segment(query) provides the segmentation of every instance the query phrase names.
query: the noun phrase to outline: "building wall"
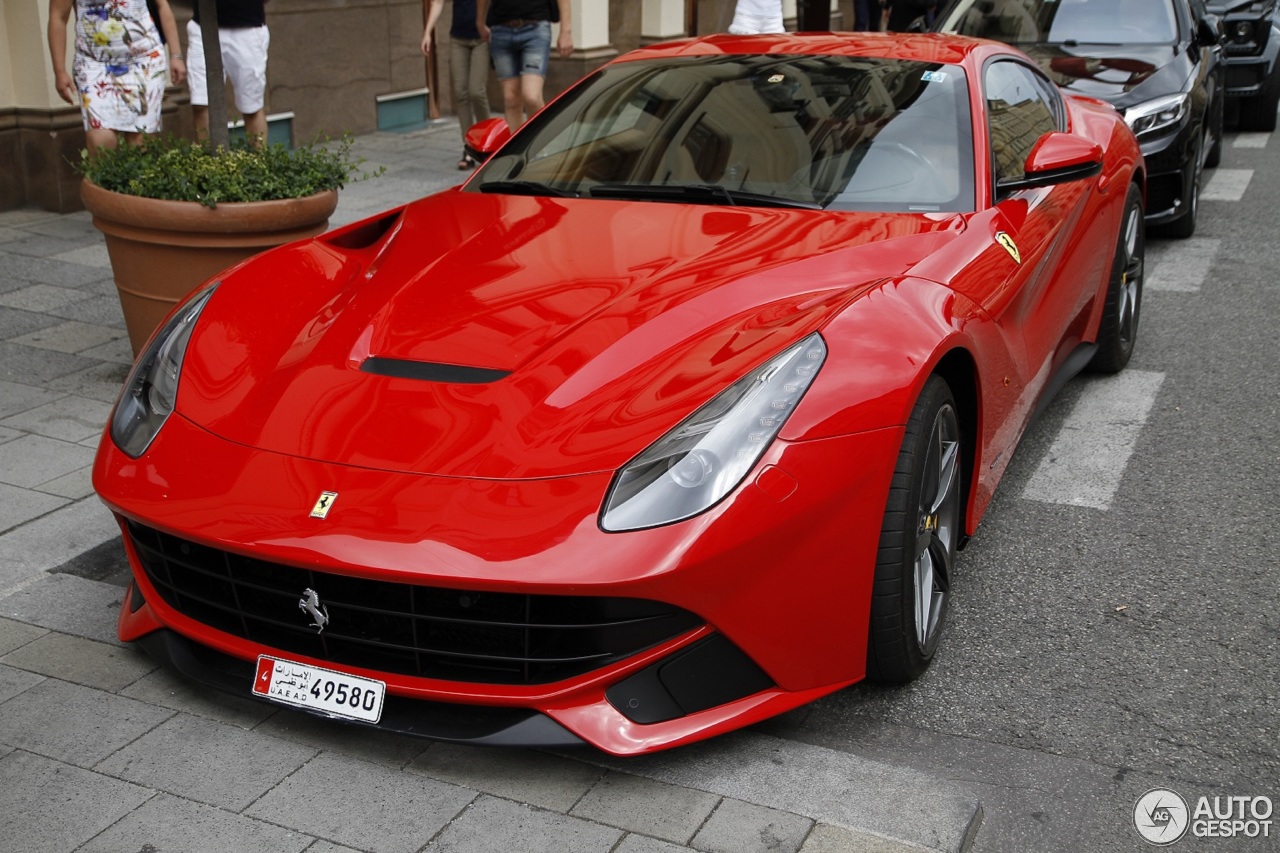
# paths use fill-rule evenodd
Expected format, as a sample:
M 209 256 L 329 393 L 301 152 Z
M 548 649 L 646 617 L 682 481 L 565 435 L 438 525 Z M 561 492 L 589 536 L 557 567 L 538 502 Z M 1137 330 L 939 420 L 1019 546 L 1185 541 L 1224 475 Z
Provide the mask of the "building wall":
M 272 37 L 268 67 L 267 113 L 292 112 L 294 141 L 307 141 L 319 134 L 367 133 L 377 128 L 377 96 L 421 89 L 427 84 L 427 66 L 419 48 L 424 17 L 423 0 L 269 0 L 267 11 Z M 31 204 L 59 211 L 79 209 L 78 180 L 73 167 L 85 142 L 78 108 L 62 103 L 56 92 L 46 44 L 48 0 L 0 0 L 0 210 Z M 572 0 L 576 52 L 569 60 L 552 59 L 545 92 L 553 96 L 618 53 L 658 40 L 683 35 L 688 8 L 685 0 Z M 735 0 L 695 0 L 697 34 L 724 31 L 731 20 Z M 439 35 L 436 96 L 440 114 L 452 114 L 447 56 L 450 2 L 446 2 Z M 191 117 L 185 88 L 170 88 L 164 116 L 166 131 L 191 135 Z M 171 0 L 184 44 L 193 0 Z M 501 113 L 501 100 L 491 75 L 490 92 L 494 115 Z M 784 0 L 784 15 L 794 21 L 797 0 Z M 832 0 L 832 9 L 851 5 L 852 0 Z M 833 14 L 833 28 L 838 28 L 839 10 Z
M 423 24 L 422 0 L 345 0 L 341 2 L 317 3 L 313 0 L 271 0 L 267 7 L 272 39 L 269 61 L 269 112 L 293 111 L 295 139 L 307 140 L 322 132 L 332 135 L 369 132 L 377 128 L 376 96 L 425 87 L 425 62 L 419 47 Z

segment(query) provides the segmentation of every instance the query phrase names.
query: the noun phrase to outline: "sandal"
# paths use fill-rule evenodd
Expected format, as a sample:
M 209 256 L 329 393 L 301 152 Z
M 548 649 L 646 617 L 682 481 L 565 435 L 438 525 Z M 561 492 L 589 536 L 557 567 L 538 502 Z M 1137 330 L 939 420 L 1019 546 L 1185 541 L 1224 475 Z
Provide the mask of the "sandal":
M 468 154 L 464 152 L 463 156 L 458 162 L 457 166 L 458 170 L 463 171 L 472 170 L 476 168 L 478 164 L 477 161 Z

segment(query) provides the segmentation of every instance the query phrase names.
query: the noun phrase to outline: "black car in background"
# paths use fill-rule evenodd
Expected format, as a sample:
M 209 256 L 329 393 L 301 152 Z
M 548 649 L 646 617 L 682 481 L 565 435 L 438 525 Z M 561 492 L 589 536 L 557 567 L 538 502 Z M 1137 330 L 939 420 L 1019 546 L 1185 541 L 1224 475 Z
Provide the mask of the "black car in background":
M 1207 9 L 1221 19 L 1225 33 L 1226 91 L 1229 122 L 1234 116 L 1240 130 L 1271 132 L 1275 130 L 1280 96 L 1280 31 L 1275 19 L 1277 0 L 1208 0 Z
M 1032 57 L 1063 89 L 1109 101 L 1122 113 L 1139 140 L 1147 165 L 1147 224 L 1160 225 L 1174 237 L 1190 237 L 1195 231 L 1203 168 L 1217 166 L 1221 153 L 1225 83 L 1221 25 L 1200 0 L 951 0 L 937 17 L 933 30 L 989 38 L 1015 45 Z

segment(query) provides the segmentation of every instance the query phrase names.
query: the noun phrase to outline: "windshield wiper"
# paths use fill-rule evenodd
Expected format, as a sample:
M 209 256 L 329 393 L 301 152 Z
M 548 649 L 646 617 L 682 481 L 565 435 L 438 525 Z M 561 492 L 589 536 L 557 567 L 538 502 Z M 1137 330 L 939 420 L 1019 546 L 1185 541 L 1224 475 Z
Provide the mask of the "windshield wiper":
M 714 184 L 665 185 L 635 184 L 606 184 L 592 186 L 588 191 L 593 198 L 642 199 L 694 203 L 725 203 L 731 205 L 761 206 L 818 210 L 824 209 L 819 204 L 773 195 L 736 190 Z
M 501 180 L 480 183 L 478 189 L 482 192 L 537 196 L 550 196 L 566 198 L 576 198 L 580 197 L 579 193 L 555 187 L 534 181 L 520 180 Z

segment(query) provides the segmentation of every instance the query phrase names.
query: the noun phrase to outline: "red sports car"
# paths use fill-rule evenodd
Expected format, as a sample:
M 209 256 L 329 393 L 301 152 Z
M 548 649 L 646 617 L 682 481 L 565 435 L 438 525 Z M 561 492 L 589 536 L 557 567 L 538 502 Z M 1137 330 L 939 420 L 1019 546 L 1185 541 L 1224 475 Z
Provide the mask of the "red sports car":
M 1131 132 L 1109 104 L 1061 94 L 1026 57 L 1011 47 L 956 36 L 820 35 L 695 38 L 623 55 L 568 91 L 508 139 L 490 123 L 471 135 L 492 156 L 464 185 L 244 262 L 191 296 L 155 335 L 130 374 L 96 459 L 94 485 L 119 519 L 134 574 L 118 633 L 195 680 L 323 715 L 446 740 L 529 745 L 587 743 L 613 754 L 639 753 L 705 738 L 792 708 L 867 677 L 898 683 L 920 675 L 934 655 L 951 591 L 957 550 L 977 525 L 1025 427 L 1060 385 L 1079 369 L 1121 370 L 1134 347 L 1143 280 L 1143 161 Z

